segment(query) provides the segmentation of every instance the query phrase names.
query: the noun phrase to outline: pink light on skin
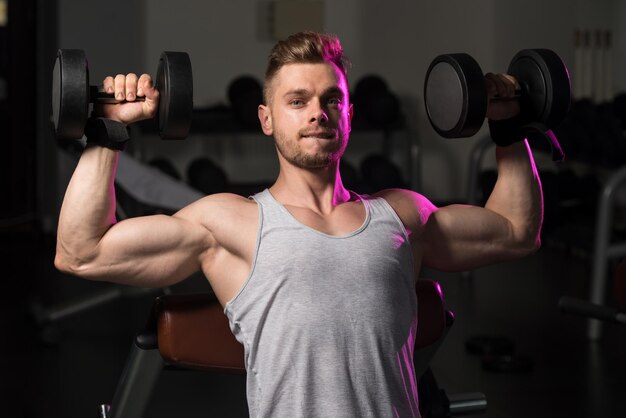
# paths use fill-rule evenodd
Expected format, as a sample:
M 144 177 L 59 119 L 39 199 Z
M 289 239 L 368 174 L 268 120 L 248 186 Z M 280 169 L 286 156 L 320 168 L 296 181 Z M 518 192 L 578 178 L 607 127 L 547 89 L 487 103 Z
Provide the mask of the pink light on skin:
M 541 197 L 543 196 L 543 192 L 538 170 L 535 162 L 533 158 L 530 158 L 531 169 L 533 177 L 537 179 L 537 186 L 539 189 L 539 194 Z M 541 227 L 543 224 L 544 204 L 542 197 L 541 201 L 541 206 L 540 210 L 541 214 L 541 218 L 538 230 L 537 231 L 535 239 L 535 242 L 540 242 L 541 236 Z M 528 140 L 522 142 L 524 142 L 528 155 L 532 156 L 532 152 Z

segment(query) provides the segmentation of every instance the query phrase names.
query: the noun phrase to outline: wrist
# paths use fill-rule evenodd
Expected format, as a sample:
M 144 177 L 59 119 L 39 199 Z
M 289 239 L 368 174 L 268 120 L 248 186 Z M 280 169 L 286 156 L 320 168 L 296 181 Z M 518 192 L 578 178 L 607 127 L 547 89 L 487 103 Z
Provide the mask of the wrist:
M 85 129 L 85 134 L 87 138 L 87 145 L 95 145 L 111 149 L 117 151 L 123 151 L 126 147 L 127 143 L 130 138 L 128 127 L 123 123 L 110 119 L 98 117 L 92 117 L 88 119 Z
M 524 127 L 526 123 L 526 119 L 519 113 L 511 118 L 500 120 L 488 120 L 490 134 L 494 143 L 499 146 L 506 147 L 515 143 L 520 142 L 526 139 L 527 133 Z
M 495 158 L 496 157 L 498 175 L 506 176 L 510 174 L 517 176 L 520 172 L 520 170 L 524 172 L 529 169 L 536 171 L 534 168 L 534 159 L 529 145 L 527 140 L 522 140 L 524 141 L 517 142 L 505 147 L 500 146 L 496 146 Z

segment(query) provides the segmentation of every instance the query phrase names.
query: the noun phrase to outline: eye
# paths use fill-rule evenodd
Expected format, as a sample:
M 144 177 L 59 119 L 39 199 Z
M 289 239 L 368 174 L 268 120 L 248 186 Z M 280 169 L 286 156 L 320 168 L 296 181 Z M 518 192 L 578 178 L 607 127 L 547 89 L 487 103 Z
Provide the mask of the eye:
M 338 107 L 340 106 L 342 102 L 340 98 L 336 97 L 331 97 L 333 98 L 329 98 L 328 103 L 329 106 Z
M 302 107 L 304 104 L 304 100 L 300 99 L 293 99 L 289 101 L 289 104 L 294 107 Z

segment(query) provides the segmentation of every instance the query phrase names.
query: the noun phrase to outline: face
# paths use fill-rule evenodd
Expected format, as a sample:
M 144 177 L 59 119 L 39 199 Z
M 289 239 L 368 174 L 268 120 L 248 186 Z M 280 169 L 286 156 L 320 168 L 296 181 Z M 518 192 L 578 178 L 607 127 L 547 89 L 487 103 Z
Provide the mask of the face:
M 348 87 L 345 77 L 333 63 L 318 63 L 316 64 L 289 64 L 282 67 L 271 82 L 269 89 L 269 104 L 259 106 L 259 116 L 263 130 L 266 135 L 273 135 L 275 143 L 281 157 L 288 162 L 300 168 L 323 168 L 337 162 L 344 152 L 347 145 L 353 108 L 349 103 Z

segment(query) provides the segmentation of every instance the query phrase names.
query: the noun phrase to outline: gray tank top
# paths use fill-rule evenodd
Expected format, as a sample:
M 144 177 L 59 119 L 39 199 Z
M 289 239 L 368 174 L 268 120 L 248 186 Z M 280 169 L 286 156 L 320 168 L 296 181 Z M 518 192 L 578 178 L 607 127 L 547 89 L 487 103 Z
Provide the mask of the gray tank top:
M 241 290 L 224 308 L 233 334 L 244 345 L 247 374 L 247 399 L 251 417 L 419 417 L 416 380 L 413 364 L 413 351 L 417 322 L 417 306 L 413 260 L 407 233 L 396 213 L 383 198 L 360 197 L 366 211 L 365 222 L 354 232 L 341 236 L 330 236 L 300 223 L 266 190 L 252 197 L 259 205 L 259 226 L 256 253 L 251 272 Z

